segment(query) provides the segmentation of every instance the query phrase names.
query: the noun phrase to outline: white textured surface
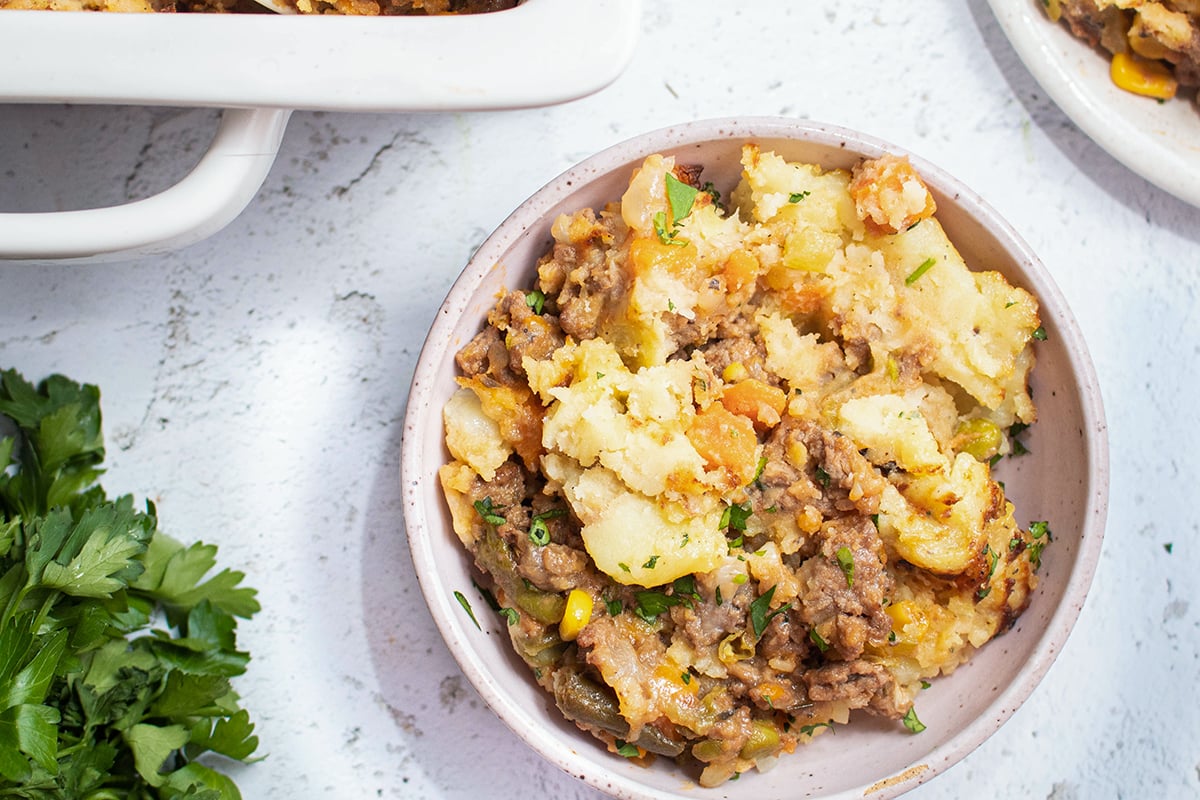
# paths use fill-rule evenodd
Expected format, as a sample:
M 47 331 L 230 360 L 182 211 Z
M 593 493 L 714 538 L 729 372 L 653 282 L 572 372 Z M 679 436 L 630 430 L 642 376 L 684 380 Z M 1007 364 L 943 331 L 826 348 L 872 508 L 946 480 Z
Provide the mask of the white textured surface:
M 245 566 L 265 608 L 240 634 L 255 657 L 239 688 L 258 723 L 267 760 L 237 772 L 246 798 L 595 799 L 600 795 L 543 763 L 493 718 L 461 676 L 427 616 L 405 547 L 397 473 L 400 424 L 415 358 L 433 313 L 474 247 L 523 199 L 569 164 L 635 133 L 692 118 L 756 113 L 807 117 L 859 129 L 913 150 L 963 179 L 1006 216 L 1048 264 L 1080 320 L 1099 373 L 1110 423 L 1113 492 L 1107 538 L 1092 594 L 1061 657 L 1027 704 L 975 754 L 912 793 L 910 797 L 1181 798 L 1200 794 L 1200 570 L 1200 540 L 1193 506 L 1200 469 L 1200 434 L 1194 411 L 1200 388 L 1200 212 L 1144 182 L 1105 154 L 1047 101 L 1013 53 L 982 0 L 911 4 L 821 0 L 736 5 L 697 1 L 647 4 L 640 47 L 628 72 L 602 93 L 562 107 L 496 113 L 406 115 L 296 114 L 265 188 L 233 225 L 206 241 L 167 258 L 85 267 L 0 264 L 0 362 L 36 380 L 55 370 L 101 386 L 109 447 L 108 491 L 153 497 L 168 532 L 219 543 L 225 564 Z M 0 210 L 51 210 L 144 196 L 186 172 L 216 127 L 209 111 L 0 106 Z

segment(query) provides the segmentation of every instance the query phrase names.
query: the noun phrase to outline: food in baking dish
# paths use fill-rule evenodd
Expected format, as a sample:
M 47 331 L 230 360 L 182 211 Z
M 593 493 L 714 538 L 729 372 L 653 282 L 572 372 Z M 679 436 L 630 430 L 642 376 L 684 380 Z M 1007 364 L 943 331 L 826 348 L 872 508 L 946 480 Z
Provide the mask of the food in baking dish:
M 1196 0 L 1164 0 L 1157 2 L 1142 0 L 1038 0 L 1044 7 L 1051 20 L 1064 23 L 1073 34 L 1095 47 L 1103 48 L 1111 57 L 1111 73 L 1114 82 L 1122 88 L 1135 93 L 1160 99 L 1172 99 L 1180 87 L 1193 88 L 1200 86 L 1200 2 Z
M 620 202 L 559 217 L 552 227 L 553 246 L 538 262 L 536 284 L 500 295 L 483 330 L 457 353 L 460 386 L 443 411 L 450 460 L 438 472 L 456 532 L 480 569 L 480 584 L 502 616 L 516 651 L 567 718 L 627 758 L 674 757 L 705 786 L 716 786 L 751 768 L 765 769 L 779 756 L 861 712 L 896 721 L 899 735 L 924 729 L 913 703 L 922 688 L 1009 627 L 1029 602 L 1048 529 L 1042 521 L 1022 529 L 990 465 L 1021 450 L 1017 433 L 1036 418 L 1027 383 L 1041 329 L 1035 298 L 995 272 L 969 269 L 935 217 L 936 202 L 907 159 L 888 155 L 843 171 L 790 162 L 747 143 L 740 182 L 728 199 L 702 180 L 702 169 L 656 154 L 637 167 Z
M 282 4 L 304 14 L 379 15 L 430 15 L 487 13 L 515 7 L 520 0 L 283 0 Z M 264 7 L 251 0 L 0 0 L 0 9 L 136 12 L 265 12 Z

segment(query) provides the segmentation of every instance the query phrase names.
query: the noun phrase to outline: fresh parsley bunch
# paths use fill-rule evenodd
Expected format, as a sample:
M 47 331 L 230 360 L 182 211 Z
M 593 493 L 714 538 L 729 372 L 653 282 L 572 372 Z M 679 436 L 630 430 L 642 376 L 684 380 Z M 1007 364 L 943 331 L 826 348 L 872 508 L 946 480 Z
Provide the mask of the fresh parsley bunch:
M 232 779 L 196 758 L 208 752 L 247 762 L 259 743 L 229 679 L 244 672 L 249 657 L 235 646 L 236 617 L 248 618 L 260 609 L 253 589 L 240 585 L 245 574 L 226 569 L 204 579 L 215 564 L 216 547 L 199 543 L 186 546 L 158 532 L 154 505 L 139 512 L 128 495 L 110 501 L 98 483 L 104 454 L 98 388 L 55 375 L 35 387 L 14 370 L 0 372 L 0 798 L 87 800 L 239 800 L 240 794 Z

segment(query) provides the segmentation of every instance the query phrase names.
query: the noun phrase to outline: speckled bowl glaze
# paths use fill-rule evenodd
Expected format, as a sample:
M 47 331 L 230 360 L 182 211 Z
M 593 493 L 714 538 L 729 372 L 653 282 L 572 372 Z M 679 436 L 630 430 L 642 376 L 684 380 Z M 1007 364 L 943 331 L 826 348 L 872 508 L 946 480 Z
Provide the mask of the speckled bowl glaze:
M 980 197 L 934 165 L 909 154 L 935 196 L 943 226 L 973 269 L 995 269 L 1039 298 L 1047 340 L 1037 345 L 1038 363 L 1031 382 L 1041 421 L 1025 434 L 1031 454 L 1001 462 L 997 471 L 1017 509 L 1019 523 L 1049 519 L 1055 538 L 1043 557 L 1040 585 L 1028 610 L 1011 630 L 993 641 L 950 677 L 938 679 L 920 698 L 920 714 L 928 729 L 916 735 L 865 716 L 780 758 L 775 769 L 707 790 L 668 760 L 643 768 L 612 754 L 564 719 L 513 652 L 502 624 L 472 588 L 471 562 L 453 532 L 435 472 L 447 459 L 440 411 L 455 387 L 454 353 L 480 329 L 499 289 L 532 286 L 536 258 L 551 245 L 550 225 L 558 214 L 619 199 L 634 167 L 653 152 L 674 154 L 681 163 L 704 165 L 703 177 L 726 193 L 737 182 L 741 143 L 751 140 L 786 157 L 834 168 L 901 149 L 856 132 L 797 120 L 766 118 L 733 119 L 693 122 L 648 133 L 605 150 L 559 176 L 521 205 L 478 250 L 442 304 L 419 358 L 405 419 L 401 471 L 406 525 L 415 567 L 431 612 L 451 652 L 482 697 L 516 734 L 553 764 L 617 798 L 660 799 L 717 799 L 894 797 L 926 781 L 964 757 L 996 730 L 1031 694 L 1066 641 L 1087 593 L 1098 559 L 1107 507 L 1108 475 L 1106 427 L 1096 377 L 1078 325 L 1046 269 L 1015 232 Z M 471 599 L 483 630 L 477 629 L 454 597 L 457 590 Z

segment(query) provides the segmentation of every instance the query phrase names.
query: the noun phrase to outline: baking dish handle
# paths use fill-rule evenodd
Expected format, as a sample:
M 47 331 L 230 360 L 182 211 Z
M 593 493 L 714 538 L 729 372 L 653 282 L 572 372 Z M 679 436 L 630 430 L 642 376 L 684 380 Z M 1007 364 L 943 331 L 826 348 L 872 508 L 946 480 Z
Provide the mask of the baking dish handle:
M 151 197 L 112 207 L 59 212 L 0 213 L 0 259 L 61 261 L 75 259 L 90 262 L 162 253 L 191 244 L 211 235 L 233 220 L 250 202 L 264 182 L 278 151 L 291 110 L 269 109 L 225 109 L 211 146 L 194 169 L 178 183 Z

